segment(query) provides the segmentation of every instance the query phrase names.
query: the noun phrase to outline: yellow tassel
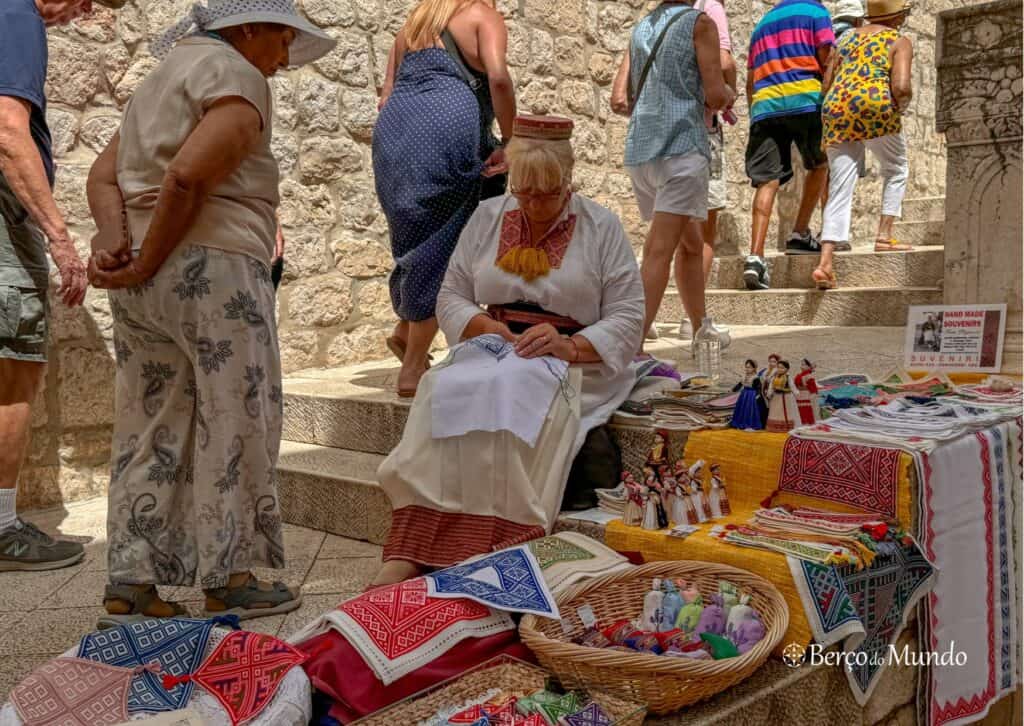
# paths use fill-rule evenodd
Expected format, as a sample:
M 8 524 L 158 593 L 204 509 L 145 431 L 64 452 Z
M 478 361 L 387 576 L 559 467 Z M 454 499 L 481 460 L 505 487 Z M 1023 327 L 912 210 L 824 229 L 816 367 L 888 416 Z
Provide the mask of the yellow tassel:
M 550 264 L 548 256 L 544 249 L 516 247 L 509 250 L 497 263 L 498 267 L 506 272 L 520 276 L 528 282 L 546 275 L 550 272 Z

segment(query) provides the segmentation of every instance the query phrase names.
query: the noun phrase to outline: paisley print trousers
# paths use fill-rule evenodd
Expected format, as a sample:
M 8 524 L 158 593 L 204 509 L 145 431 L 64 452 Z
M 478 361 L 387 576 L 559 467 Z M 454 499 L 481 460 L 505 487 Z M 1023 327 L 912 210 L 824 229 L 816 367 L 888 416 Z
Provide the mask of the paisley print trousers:
M 233 573 L 247 572 L 252 567 L 283 568 L 284 556 L 275 474 L 280 442 L 283 403 L 273 288 L 267 266 L 245 255 L 198 246 L 184 246 L 175 251 L 153 278 L 140 287 L 110 292 L 117 368 L 115 414 L 108 520 L 109 572 L 111 583 L 222 587 Z

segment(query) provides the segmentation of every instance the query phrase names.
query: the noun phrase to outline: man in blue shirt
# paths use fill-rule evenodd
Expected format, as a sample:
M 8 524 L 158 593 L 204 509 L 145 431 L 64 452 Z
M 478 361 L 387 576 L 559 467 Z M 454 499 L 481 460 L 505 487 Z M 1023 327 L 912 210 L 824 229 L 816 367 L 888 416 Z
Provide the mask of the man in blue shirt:
M 31 410 L 45 368 L 48 268 L 47 251 L 54 260 L 61 277 L 59 295 L 68 307 L 82 304 L 87 286 L 86 271 L 52 195 L 54 172 L 50 134 L 46 121 L 45 87 L 48 59 L 46 27 L 65 24 L 92 11 L 93 0 L 0 0 L 0 229 L 0 571 L 57 569 L 80 561 L 85 551 L 78 543 L 56 541 L 16 516 L 16 485 L 30 434 Z M 108 7 L 119 8 L 126 0 L 95 0 Z

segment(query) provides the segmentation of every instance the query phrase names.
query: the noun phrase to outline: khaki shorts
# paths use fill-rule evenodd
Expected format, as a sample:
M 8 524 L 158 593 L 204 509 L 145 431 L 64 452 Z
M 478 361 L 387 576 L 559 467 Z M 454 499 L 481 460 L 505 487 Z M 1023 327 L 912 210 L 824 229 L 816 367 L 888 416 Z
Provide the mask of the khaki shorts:
M 710 175 L 708 190 L 708 210 L 719 210 L 727 207 L 727 190 L 724 160 L 724 134 L 720 124 L 717 128 L 708 132 L 709 144 L 711 152 Z
M 708 160 L 701 154 L 694 153 L 685 155 L 661 158 L 636 166 L 627 167 L 642 219 L 649 222 L 656 212 L 666 213 L 705 220 L 707 216 L 709 170 Z
M 6 181 L 0 176 L 0 358 L 42 362 L 46 361 L 48 263 L 44 236 L 29 218 L 27 213 L 7 186 Z

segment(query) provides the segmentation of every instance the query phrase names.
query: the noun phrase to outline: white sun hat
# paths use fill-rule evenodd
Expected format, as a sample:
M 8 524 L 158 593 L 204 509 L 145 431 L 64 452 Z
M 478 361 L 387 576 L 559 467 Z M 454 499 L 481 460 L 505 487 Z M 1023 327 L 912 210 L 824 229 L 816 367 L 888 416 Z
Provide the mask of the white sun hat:
M 195 3 L 188 15 L 161 35 L 150 47 L 152 54 L 159 58 L 165 57 L 177 41 L 195 32 L 213 31 L 249 23 L 270 23 L 288 26 L 297 31 L 296 37 L 289 48 L 289 65 L 293 67 L 302 66 L 318 59 L 333 50 L 337 41 L 297 13 L 293 0 L 209 0 L 209 4 Z
M 844 18 L 854 20 L 862 19 L 865 15 L 865 10 L 863 0 L 839 0 L 836 4 L 833 16 L 833 20 L 839 20 Z

